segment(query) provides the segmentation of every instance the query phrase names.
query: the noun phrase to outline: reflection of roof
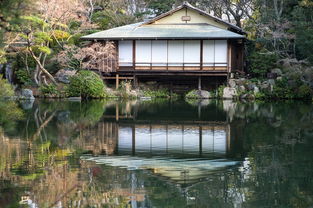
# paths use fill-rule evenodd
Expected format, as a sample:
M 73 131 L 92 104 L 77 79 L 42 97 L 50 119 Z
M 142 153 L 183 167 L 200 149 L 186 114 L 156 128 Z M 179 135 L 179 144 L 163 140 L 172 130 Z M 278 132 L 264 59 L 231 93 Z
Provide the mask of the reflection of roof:
M 226 160 L 226 159 L 213 160 L 203 159 L 173 159 L 161 157 L 147 158 L 142 157 L 120 156 L 106 156 L 104 157 L 83 157 L 82 159 L 96 162 L 98 164 L 104 164 L 117 167 L 123 167 L 129 170 L 146 169 L 152 170 L 154 174 L 156 174 L 168 178 L 176 183 L 181 184 L 191 183 L 203 178 L 213 172 L 233 166 L 238 164 L 238 162 Z
M 230 31 L 226 30 L 207 24 L 163 24 L 156 24 L 140 26 L 143 24 L 141 23 L 136 23 L 99 32 L 95 33 L 82 37 L 84 39 L 198 39 L 205 39 L 238 38 L 244 38 L 244 36 Z

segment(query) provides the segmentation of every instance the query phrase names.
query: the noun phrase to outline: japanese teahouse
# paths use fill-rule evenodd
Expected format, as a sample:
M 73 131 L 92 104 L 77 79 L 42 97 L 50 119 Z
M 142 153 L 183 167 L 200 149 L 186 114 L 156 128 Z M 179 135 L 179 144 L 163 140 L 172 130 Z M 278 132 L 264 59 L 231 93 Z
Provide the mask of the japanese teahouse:
M 244 45 L 245 33 L 241 28 L 213 16 L 185 2 L 184 4 L 168 12 L 147 21 L 123 26 L 95 33 L 82 37 L 84 39 L 94 41 L 113 41 L 115 45 L 118 63 L 115 68 L 109 75 L 116 80 L 118 86 L 118 79 L 135 79 L 135 83 L 138 77 L 149 77 L 156 80 L 164 78 L 173 78 L 182 77 L 186 79 L 197 79 L 201 89 L 201 77 L 222 77 L 226 80 L 232 72 L 243 71 L 244 65 Z

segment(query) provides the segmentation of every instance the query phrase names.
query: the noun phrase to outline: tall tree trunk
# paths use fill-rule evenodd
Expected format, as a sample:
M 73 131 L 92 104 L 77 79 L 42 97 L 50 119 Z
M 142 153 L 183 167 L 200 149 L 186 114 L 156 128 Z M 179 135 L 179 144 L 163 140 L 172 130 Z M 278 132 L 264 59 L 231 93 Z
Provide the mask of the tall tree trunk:
M 32 47 L 28 47 L 28 49 L 31 55 L 34 59 L 37 65 L 41 72 L 45 74 L 56 86 L 57 84 L 57 83 L 53 76 L 47 71 L 41 63 L 39 59 L 34 53 L 31 48 Z

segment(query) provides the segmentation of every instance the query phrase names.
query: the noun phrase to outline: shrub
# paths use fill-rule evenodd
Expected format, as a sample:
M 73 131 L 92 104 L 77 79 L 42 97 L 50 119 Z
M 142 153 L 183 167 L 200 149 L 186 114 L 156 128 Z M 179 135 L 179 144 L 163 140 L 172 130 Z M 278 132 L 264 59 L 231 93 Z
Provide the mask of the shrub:
M 224 85 L 222 85 L 218 87 L 217 92 L 217 96 L 218 98 L 222 98 L 223 97 L 223 93 L 224 89 L 226 86 Z
M 12 87 L 5 78 L 4 80 L 0 74 L 0 98 L 9 97 L 14 95 L 14 91 Z
M 297 97 L 300 98 L 307 99 L 311 99 L 312 97 L 312 89 L 307 85 L 302 85 L 298 88 L 297 93 Z
M 44 97 L 58 97 L 60 94 L 58 90 L 56 85 L 52 84 L 48 84 L 50 85 L 41 86 L 39 89 L 41 93 Z
M 198 91 L 199 90 L 192 90 L 188 92 L 185 96 L 187 98 L 194 99 L 198 99 L 199 98 Z
M 94 72 L 90 71 L 82 70 L 83 71 L 79 71 L 76 75 L 71 77 L 70 79 L 70 83 L 68 87 L 67 92 L 68 96 L 75 97 L 81 96 L 83 98 L 100 98 L 107 97 L 106 93 L 105 92 L 105 86 L 100 76 Z
M 153 97 L 166 98 L 170 97 L 170 92 L 166 89 L 151 90 L 149 89 L 150 90 L 145 90 L 143 93 L 145 97 Z
M 15 72 L 17 79 L 19 83 L 19 84 L 24 85 L 30 85 L 32 84 L 32 80 L 30 75 L 27 71 L 26 69 L 20 69 Z

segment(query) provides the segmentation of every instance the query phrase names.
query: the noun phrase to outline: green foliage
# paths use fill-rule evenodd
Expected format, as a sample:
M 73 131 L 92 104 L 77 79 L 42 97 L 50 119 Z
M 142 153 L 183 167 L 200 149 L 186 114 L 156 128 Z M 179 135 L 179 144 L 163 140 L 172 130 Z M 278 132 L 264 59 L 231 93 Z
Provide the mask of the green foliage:
M 298 98 L 307 99 L 312 99 L 312 90 L 308 85 L 304 85 L 304 84 L 300 86 L 297 91 L 297 96 Z
M 7 62 L 6 55 L 5 51 L 4 51 L 0 49 L 0 64 L 3 64 Z
M 224 89 L 226 86 L 224 85 L 220 85 L 217 90 L 217 94 L 216 92 L 218 98 L 222 98 L 223 97 L 223 93 Z
M 29 26 L 36 28 L 40 27 L 41 28 L 45 28 L 49 26 L 49 24 L 43 19 L 37 16 L 22 16 L 21 18 L 24 20 L 28 23 L 29 23 Z
M 188 92 L 185 96 L 187 98 L 194 99 L 198 99 L 199 97 L 197 92 L 199 91 L 197 90 L 192 90 Z
M 0 99 L 5 97 L 9 97 L 14 95 L 14 91 L 12 87 L 7 81 L 5 78 L 4 80 L 0 74 Z
M 16 102 L 12 101 L 1 101 L 0 99 L 0 126 L 4 127 L 8 130 L 13 128 L 14 129 L 16 123 L 14 123 L 18 120 L 22 119 L 24 115 L 22 110 L 21 110 Z M 1 87 L 1 83 L 0 85 Z
M 16 71 L 15 70 L 15 74 L 17 79 L 19 83 L 19 84 L 24 85 L 30 85 L 32 84 L 32 80 L 30 75 L 27 71 L 26 69 L 20 69 Z
M 168 89 L 159 89 L 155 90 L 147 89 L 149 90 L 144 90 L 143 93 L 145 97 L 163 98 L 167 98 L 171 97 L 170 93 Z
M 275 53 L 263 52 L 258 52 L 254 51 L 248 59 L 250 63 L 250 68 L 249 72 L 251 72 L 254 77 L 263 78 L 265 78 L 270 69 L 272 69 L 276 67 L 276 63 L 278 59 L 278 57 Z
M 52 84 L 48 84 L 50 85 L 44 85 L 39 88 L 39 90 L 44 97 L 58 97 L 60 94 L 58 90 L 56 85 Z
M 297 55 L 299 59 L 307 59 L 311 62 L 309 63 L 313 63 L 313 53 L 308 52 L 311 51 L 312 51 L 313 45 L 313 31 L 312 27 L 308 27 L 310 28 L 304 28 L 297 30 L 296 43 L 296 49 Z
M 52 40 L 51 36 L 47 33 L 46 32 L 38 31 L 39 32 L 35 32 L 34 35 L 35 38 L 34 41 L 36 44 L 41 44 L 43 43 L 52 41 Z
M 172 7 L 175 2 L 175 0 L 161 0 L 163 1 L 157 0 L 150 0 L 148 4 L 148 8 L 153 11 L 151 13 L 157 16 L 166 12 L 172 9 Z
M 100 29 L 108 29 L 112 28 L 129 24 L 134 23 L 136 19 L 132 16 L 130 16 L 126 14 L 123 12 L 114 12 L 110 10 L 104 10 L 95 13 L 92 18 L 92 21 L 99 25 Z
M 107 95 L 105 91 L 105 86 L 100 76 L 94 72 L 82 70 L 78 72 L 75 76 L 71 77 L 70 81 L 71 81 L 67 90 L 68 96 L 75 97 L 80 96 L 83 98 L 100 98 L 107 97 Z

